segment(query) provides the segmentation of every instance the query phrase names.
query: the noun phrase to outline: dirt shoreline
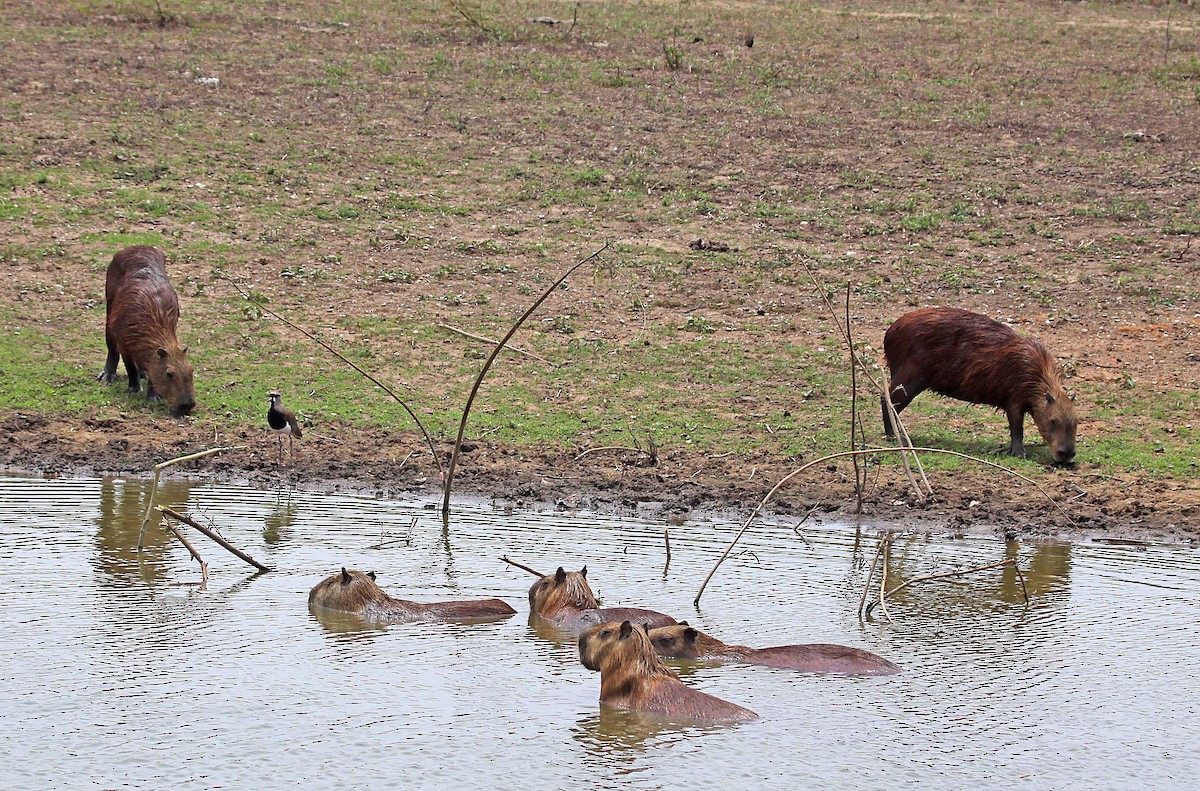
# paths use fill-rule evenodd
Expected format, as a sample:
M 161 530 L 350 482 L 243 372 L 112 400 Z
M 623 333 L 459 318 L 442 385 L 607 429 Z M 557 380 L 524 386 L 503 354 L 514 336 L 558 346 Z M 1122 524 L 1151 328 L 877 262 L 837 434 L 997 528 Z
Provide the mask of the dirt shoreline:
M 1200 485 L 1088 474 L 1064 469 L 1035 486 L 993 470 L 929 471 L 934 497 L 924 506 L 917 501 L 899 467 L 872 467 L 862 515 L 856 517 L 852 466 L 845 459 L 821 465 L 785 486 L 765 511 L 769 516 L 816 522 L 855 522 L 872 527 L 960 535 L 987 535 L 1024 540 L 1092 540 L 1196 545 L 1200 540 L 1194 517 L 1200 512 Z M 232 436 L 216 434 L 201 423 L 158 418 L 85 420 L 82 425 L 68 425 L 44 415 L 20 413 L 0 418 L 0 473 L 78 477 L 128 476 L 149 477 L 156 463 L 220 444 L 236 446 L 233 451 L 172 467 L 167 476 L 262 487 L 287 486 L 318 492 L 356 494 L 389 498 L 411 497 L 440 498 L 439 473 L 416 433 L 344 428 L 334 437 L 309 434 L 281 466 L 274 437 L 264 430 L 247 426 Z M 615 448 L 586 453 L 471 440 L 467 442 L 455 476 L 454 497 L 488 500 L 509 508 L 535 510 L 553 508 L 663 520 L 696 517 L 746 518 L 776 482 L 811 459 L 780 459 L 761 454 L 707 454 L 688 449 L 661 449 L 653 461 L 647 452 Z M 438 448 L 448 457 L 450 444 Z

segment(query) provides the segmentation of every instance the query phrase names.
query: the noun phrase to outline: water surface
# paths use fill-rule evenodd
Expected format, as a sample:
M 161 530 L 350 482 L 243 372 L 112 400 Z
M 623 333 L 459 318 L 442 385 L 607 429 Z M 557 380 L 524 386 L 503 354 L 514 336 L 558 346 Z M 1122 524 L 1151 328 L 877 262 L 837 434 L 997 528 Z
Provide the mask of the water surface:
M 920 533 L 896 542 L 891 575 L 897 579 L 1018 557 L 1034 598 L 1027 609 L 1011 570 L 916 586 L 889 606 L 895 624 L 855 616 L 874 536 L 845 526 L 807 528 L 805 543 L 783 522 L 752 532 L 708 588 L 699 613 L 690 605 L 700 580 L 738 525 L 700 520 L 670 527 L 671 564 L 664 575 L 664 525 L 642 520 L 563 513 L 510 513 L 485 505 L 460 505 L 447 532 L 428 503 L 170 482 L 161 500 L 221 529 L 226 539 L 276 570 L 260 575 L 192 530 L 188 534 L 211 568 L 203 589 L 197 564 L 178 543 L 153 528 L 142 556 L 135 552 L 146 482 L 0 479 L 0 553 L 8 569 L 0 616 L 10 649 L 0 655 L 1 788 L 292 788 L 336 781 L 340 787 L 865 788 L 1191 788 L 1200 774 L 1200 693 L 1192 679 L 1200 648 L 1193 616 L 1200 594 L 1200 555 L 1187 548 L 1015 544 Z M 503 554 L 540 569 L 589 567 L 589 579 L 607 605 L 640 605 L 672 613 L 725 640 L 757 646 L 827 641 L 867 648 L 905 667 L 903 675 L 885 678 L 820 676 L 749 666 L 680 666 L 687 683 L 757 711 L 761 720 L 733 727 L 678 726 L 598 708 L 599 677 L 578 664 L 573 645 L 531 628 L 525 596 L 532 577 L 499 561 Z M 422 600 L 500 596 L 519 610 L 513 618 L 484 624 L 424 623 L 373 628 L 350 619 L 313 617 L 305 605 L 310 587 L 342 566 L 377 572 L 380 584 L 394 596 Z

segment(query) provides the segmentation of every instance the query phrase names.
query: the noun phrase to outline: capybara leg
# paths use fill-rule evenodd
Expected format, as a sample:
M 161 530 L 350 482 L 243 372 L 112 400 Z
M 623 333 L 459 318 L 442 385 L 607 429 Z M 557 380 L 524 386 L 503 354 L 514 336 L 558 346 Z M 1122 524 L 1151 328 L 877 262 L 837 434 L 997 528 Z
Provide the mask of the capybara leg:
M 162 400 L 155 390 L 153 384 L 148 376 L 146 379 L 146 396 L 148 400 L 156 402 Z
M 128 377 L 128 388 L 130 392 L 140 392 L 140 372 L 136 365 L 129 357 L 125 357 L 124 362 Z
M 108 354 L 104 368 L 101 374 L 97 377 L 97 381 L 108 383 L 112 383 L 116 377 L 116 370 L 119 358 L 119 355 L 111 342 L 108 342 Z
M 1006 412 L 1008 419 L 1010 431 L 1010 454 L 1014 456 L 1022 457 L 1026 456 L 1023 440 L 1024 412 L 1019 408 L 1007 408 Z

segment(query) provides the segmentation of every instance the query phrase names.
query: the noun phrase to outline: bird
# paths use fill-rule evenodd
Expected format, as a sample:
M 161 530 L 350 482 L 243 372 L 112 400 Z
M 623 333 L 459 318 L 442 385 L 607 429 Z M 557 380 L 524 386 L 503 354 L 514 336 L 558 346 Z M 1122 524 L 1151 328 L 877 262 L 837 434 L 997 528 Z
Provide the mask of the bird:
M 267 414 L 267 420 L 269 427 L 277 434 L 280 462 L 283 458 L 282 447 L 283 434 L 289 431 L 289 456 L 292 451 L 293 439 L 302 437 L 302 432 L 298 420 L 292 411 L 283 407 L 281 401 L 281 394 L 277 391 L 269 392 L 270 404 Z

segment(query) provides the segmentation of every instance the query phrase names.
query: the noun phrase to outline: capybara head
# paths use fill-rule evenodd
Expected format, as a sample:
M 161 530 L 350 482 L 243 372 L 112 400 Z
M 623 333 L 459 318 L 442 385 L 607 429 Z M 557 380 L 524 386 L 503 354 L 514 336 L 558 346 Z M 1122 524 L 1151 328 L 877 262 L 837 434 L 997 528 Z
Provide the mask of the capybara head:
M 386 601 L 388 597 L 376 583 L 374 572 L 363 573 L 356 571 L 349 571 L 343 567 L 340 573 L 330 576 L 312 588 L 309 595 L 309 605 L 334 610 L 349 612 L 361 612 L 371 603 Z
M 532 585 L 529 591 L 530 608 L 534 613 L 550 616 L 566 608 L 585 609 L 599 608 L 600 604 L 586 580 L 587 569 L 585 565 L 579 572 L 567 572 L 560 566 L 553 575 L 545 575 Z
M 1076 449 L 1077 417 L 1073 400 L 1062 387 L 1055 387 L 1052 392 L 1046 392 L 1043 398 L 1035 399 L 1031 409 L 1031 414 L 1040 433 L 1053 455 L 1055 462 L 1059 464 L 1068 464 L 1074 460 Z
M 635 628 L 629 620 L 620 623 L 614 622 L 596 625 L 585 630 L 578 639 L 580 661 L 589 671 L 610 672 L 617 669 L 633 678 L 666 673 L 666 669 L 655 653 L 644 626 Z
M 675 625 L 655 628 L 649 631 L 648 636 L 656 653 L 661 656 L 689 659 L 696 659 L 700 654 L 700 647 L 696 644 L 702 633 L 691 627 L 685 622 L 681 622 Z
M 151 357 L 146 372 L 155 393 L 170 405 L 172 414 L 178 417 L 191 413 L 195 406 L 194 387 L 193 383 L 194 371 L 187 358 L 187 348 L 174 346 L 170 348 L 159 347 Z

